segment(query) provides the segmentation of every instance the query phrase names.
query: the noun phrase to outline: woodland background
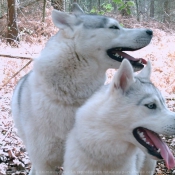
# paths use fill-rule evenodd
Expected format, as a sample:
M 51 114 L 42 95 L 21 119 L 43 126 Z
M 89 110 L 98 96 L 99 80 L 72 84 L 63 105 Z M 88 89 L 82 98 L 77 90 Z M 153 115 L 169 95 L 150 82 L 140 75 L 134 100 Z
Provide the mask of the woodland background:
M 32 61 L 37 57 L 47 41 L 51 36 L 55 34 L 58 30 L 53 24 L 51 20 L 51 12 L 53 8 L 67 12 L 71 11 L 71 4 L 76 1 L 86 13 L 93 13 L 110 16 L 118 20 L 123 27 L 132 28 L 149 28 L 153 30 L 154 34 L 152 41 L 148 46 L 137 52 L 128 53 L 136 57 L 142 57 L 148 60 L 151 60 L 153 72 L 151 78 L 154 83 L 161 91 L 165 97 L 169 108 L 173 111 L 175 111 L 175 74 L 174 76 L 175 68 L 175 0 L 136 0 L 132 1 L 126 0 L 0 0 L 0 112 L 0 175 L 12 174 L 25 175 L 30 171 L 31 164 L 24 146 L 21 140 L 17 137 L 12 118 L 11 113 L 10 103 L 14 88 L 20 78 L 32 69 Z M 175 174 L 175 169 L 167 170 L 163 162 L 159 161 L 157 165 L 155 173 L 156 175 Z M 161 136 L 167 142 L 174 154 L 175 152 L 175 140 L 174 136 L 169 137 Z M 108 78 L 107 81 L 108 83 L 116 70 L 108 70 L 107 73 Z

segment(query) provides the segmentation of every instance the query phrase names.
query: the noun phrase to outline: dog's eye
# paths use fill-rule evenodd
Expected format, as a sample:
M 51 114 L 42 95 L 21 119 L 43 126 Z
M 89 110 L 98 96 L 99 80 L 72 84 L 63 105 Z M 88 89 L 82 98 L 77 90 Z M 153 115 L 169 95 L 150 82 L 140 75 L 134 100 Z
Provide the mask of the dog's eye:
M 145 104 L 146 107 L 150 109 L 156 109 L 157 107 L 155 103 L 148 103 L 150 104 Z
M 115 25 L 113 25 L 108 28 L 112 29 L 119 29 L 119 27 Z

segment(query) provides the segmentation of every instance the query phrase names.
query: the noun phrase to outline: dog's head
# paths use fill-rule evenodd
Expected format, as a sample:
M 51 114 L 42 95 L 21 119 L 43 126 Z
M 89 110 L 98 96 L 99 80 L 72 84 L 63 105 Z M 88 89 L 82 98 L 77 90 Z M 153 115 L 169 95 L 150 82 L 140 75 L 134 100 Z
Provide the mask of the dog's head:
M 135 145 L 141 149 L 150 156 L 155 159 L 164 159 L 167 167 L 172 169 L 175 165 L 174 157 L 166 144 L 162 140 L 158 134 L 172 135 L 175 134 L 175 113 L 170 111 L 166 106 L 165 101 L 159 90 L 151 83 L 150 79 L 151 69 L 151 65 L 149 61 L 146 66 L 138 75 L 134 74 L 133 70 L 130 64 L 127 60 L 124 60 L 121 65 L 119 69 L 115 75 L 109 89 L 110 98 L 114 99 L 111 103 L 117 106 L 111 115 L 115 117 L 112 118 L 118 123 L 118 117 L 122 121 L 122 125 L 117 127 L 122 127 L 123 134 L 125 135 L 126 142 L 129 142 Z M 116 99 L 120 98 L 120 100 Z M 115 123 L 115 121 L 111 122 Z M 118 116 L 121 115 L 121 117 Z
M 95 59 L 97 64 L 102 68 L 106 69 L 111 68 L 119 68 L 120 64 L 124 58 L 128 59 L 132 65 L 136 69 L 134 70 L 139 70 L 143 68 L 143 64 L 146 64 L 146 60 L 140 58 L 136 59 L 123 51 L 135 51 L 140 49 L 148 45 L 152 38 L 153 32 L 149 29 L 132 29 L 124 28 L 114 19 L 103 16 L 97 15 L 93 15 L 85 14 L 81 8 L 77 4 L 73 4 L 73 12 L 74 13 L 70 14 L 55 10 L 53 10 L 52 15 L 53 23 L 57 26 L 64 37 L 64 39 L 72 39 L 69 41 L 69 47 L 71 44 L 78 56 L 87 59 Z

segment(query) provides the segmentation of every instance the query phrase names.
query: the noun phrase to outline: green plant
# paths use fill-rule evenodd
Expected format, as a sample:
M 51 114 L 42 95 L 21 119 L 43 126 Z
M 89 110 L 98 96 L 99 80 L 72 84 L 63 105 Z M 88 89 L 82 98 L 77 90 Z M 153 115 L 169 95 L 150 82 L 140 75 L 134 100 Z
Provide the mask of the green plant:
M 102 4 L 102 8 L 103 8 L 105 12 L 110 12 L 114 9 L 111 4 L 105 3 Z
M 117 6 L 117 9 L 120 11 L 125 10 L 127 14 L 131 14 L 131 7 L 135 6 L 135 5 L 134 1 L 126 1 L 126 2 L 123 0 L 113 0 L 114 4 L 115 2 Z M 103 15 L 108 12 L 111 12 L 114 8 L 113 9 L 112 4 L 107 3 L 103 3 L 100 7 L 100 9 L 96 8 L 98 7 L 93 7 L 91 11 L 90 12 L 90 13 L 94 13 L 98 14 Z
M 131 7 L 135 6 L 135 5 L 134 1 L 126 1 L 126 2 L 123 0 L 113 0 L 114 3 L 116 3 L 119 11 L 125 10 L 128 15 L 131 14 Z
M 91 11 L 90 12 L 90 13 L 94 13 L 102 15 L 108 12 L 111 12 L 113 9 L 112 5 L 108 3 L 103 3 L 100 7 L 100 9 L 97 9 L 97 7 L 93 7 Z

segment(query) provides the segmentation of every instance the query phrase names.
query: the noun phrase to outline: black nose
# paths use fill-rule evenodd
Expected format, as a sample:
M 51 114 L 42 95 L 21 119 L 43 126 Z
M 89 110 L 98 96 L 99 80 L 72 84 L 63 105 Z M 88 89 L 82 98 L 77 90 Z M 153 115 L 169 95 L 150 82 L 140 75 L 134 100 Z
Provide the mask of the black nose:
M 148 29 L 147 28 L 146 33 L 151 36 L 153 35 L 153 31 Z

